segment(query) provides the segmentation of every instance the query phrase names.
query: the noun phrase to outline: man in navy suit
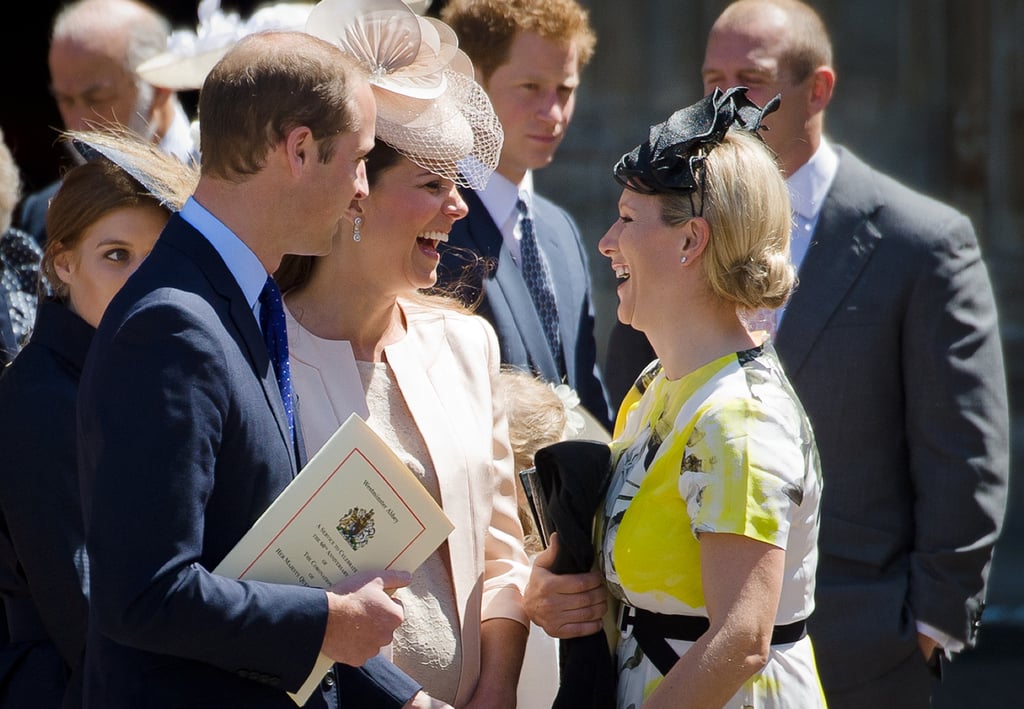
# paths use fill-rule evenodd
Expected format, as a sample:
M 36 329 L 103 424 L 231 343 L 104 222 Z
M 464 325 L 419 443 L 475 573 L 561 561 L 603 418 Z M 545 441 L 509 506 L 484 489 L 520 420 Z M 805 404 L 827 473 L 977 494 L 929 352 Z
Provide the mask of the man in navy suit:
M 90 616 L 86 652 L 85 704 L 89 707 L 288 707 L 321 652 L 337 662 L 306 706 L 416 706 L 426 698 L 417 685 L 377 658 L 404 614 L 387 592 L 409 582 L 408 573 L 361 573 L 328 590 L 226 578 L 210 573 L 293 478 L 299 463 L 285 405 L 259 323 L 261 293 L 284 253 L 325 254 L 350 205 L 368 194 L 363 159 L 373 146 L 375 107 L 372 92 L 337 47 L 303 33 L 265 33 L 242 39 L 211 71 L 201 91 L 202 174 L 194 194 L 168 224 L 151 254 L 106 310 L 83 371 L 79 403 L 80 469 L 90 582 Z
M 800 280 L 784 311 L 777 314 L 776 350 L 813 424 L 824 476 L 815 610 L 807 623 L 829 707 L 928 707 L 944 657 L 976 644 L 993 550 L 1004 520 L 1009 469 L 1007 392 L 994 294 L 972 225 L 964 215 L 881 174 L 823 136 L 823 116 L 836 82 L 829 36 L 817 12 L 798 0 L 739 0 L 726 7 L 709 33 L 702 72 L 705 91 L 745 84 L 756 103 L 782 93 L 781 108 L 766 119 L 765 139 L 775 149 L 789 186 L 794 214 L 792 249 Z M 620 325 L 609 344 L 608 361 L 638 371 L 652 356 L 627 362 L 615 344 L 643 336 Z
M 505 133 L 498 169 L 484 189 L 462 191 L 470 211 L 467 218 L 455 223 L 442 254 L 438 277 L 442 286 L 457 284 L 462 297 L 471 304 L 480 299 L 478 312 L 490 321 L 498 334 L 503 362 L 536 372 L 551 383 L 566 382 L 577 391 L 582 405 L 606 427 L 610 425 L 610 412 L 597 361 L 588 259 L 576 223 L 565 210 L 533 191 L 532 171 L 549 165 L 573 116 L 579 73 L 593 55 L 595 39 L 586 11 L 574 0 L 455 0 L 444 7 L 442 18 L 459 34 L 460 46 L 472 59 L 480 84 L 486 89 Z M 538 302 L 527 283 L 532 278 L 547 282 L 554 295 L 551 303 Z M 529 238 L 535 238 L 539 261 L 531 257 Z

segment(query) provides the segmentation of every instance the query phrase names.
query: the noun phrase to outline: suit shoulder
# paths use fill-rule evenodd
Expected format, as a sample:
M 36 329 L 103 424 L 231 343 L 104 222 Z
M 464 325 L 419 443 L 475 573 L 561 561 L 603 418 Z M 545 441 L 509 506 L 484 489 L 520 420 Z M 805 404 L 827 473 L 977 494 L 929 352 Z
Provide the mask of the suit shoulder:
M 873 218 L 885 233 L 901 232 L 926 240 L 940 238 L 956 233 L 974 238 L 974 228 L 968 216 L 953 206 L 910 186 L 890 175 L 870 166 L 848 150 L 843 149 L 840 154 L 840 170 L 833 188 L 848 195 L 861 195 L 866 199 L 869 194 L 866 189 L 873 191 L 878 206 Z M 851 184 L 861 184 L 861 191 Z
M 533 209 L 547 218 L 563 220 L 570 225 L 574 232 L 578 232 L 578 226 L 572 214 L 565 208 L 539 193 L 535 192 L 533 196 Z
M 491 328 L 490 323 L 483 317 L 455 302 L 449 303 L 447 299 L 430 297 L 430 300 L 402 300 L 401 304 L 410 322 L 417 322 L 421 323 L 430 322 L 442 323 L 449 327 L 471 330 L 479 328 Z

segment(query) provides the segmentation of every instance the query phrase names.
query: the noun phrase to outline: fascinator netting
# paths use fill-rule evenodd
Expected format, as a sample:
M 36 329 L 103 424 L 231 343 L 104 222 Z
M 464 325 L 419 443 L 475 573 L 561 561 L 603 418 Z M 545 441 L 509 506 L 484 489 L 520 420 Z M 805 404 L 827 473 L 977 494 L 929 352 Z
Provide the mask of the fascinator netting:
M 475 81 L 472 62 L 460 48 L 454 31 L 438 19 L 419 16 L 402 0 L 322 0 L 311 11 L 305 31 L 336 44 L 362 66 L 373 88 L 377 104 L 376 136 L 423 168 L 450 179 L 464 187 L 482 189 L 497 166 L 503 140 L 503 130 L 484 89 Z

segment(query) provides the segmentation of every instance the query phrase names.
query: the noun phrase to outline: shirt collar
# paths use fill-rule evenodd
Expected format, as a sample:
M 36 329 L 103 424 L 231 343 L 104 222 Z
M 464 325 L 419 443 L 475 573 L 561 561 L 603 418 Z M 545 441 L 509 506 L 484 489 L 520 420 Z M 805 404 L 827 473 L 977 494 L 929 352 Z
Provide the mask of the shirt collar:
M 180 211 L 181 217 L 198 230 L 216 250 L 240 287 L 251 309 L 254 307 L 269 275 L 262 263 L 248 245 L 244 242 L 216 217 L 192 197 L 189 197 Z
M 809 161 L 804 164 L 787 180 L 793 212 L 806 220 L 815 220 L 821 209 L 822 205 L 834 179 L 838 168 L 838 157 L 833 147 L 822 137 L 819 147 Z
M 498 173 L 493 173 L 485 189 L 476 192 L 495 223 L 500 227 L 518 216 L 516 212 L 516 203 L 521 193 L 529 206 L 532 202 L 533 188 L 532 172 L 528 170 L 522 181 L 517 185 Z

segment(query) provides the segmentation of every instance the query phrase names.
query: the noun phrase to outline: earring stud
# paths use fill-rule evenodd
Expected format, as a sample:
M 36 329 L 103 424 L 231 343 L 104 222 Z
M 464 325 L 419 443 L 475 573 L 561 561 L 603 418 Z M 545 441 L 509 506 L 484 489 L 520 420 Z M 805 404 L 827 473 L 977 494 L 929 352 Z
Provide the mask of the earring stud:
M 685 264 L 687 261 L 687 255 L 686 257 L 685 255 L 680 258 L 680 262 L 681 264 Z

